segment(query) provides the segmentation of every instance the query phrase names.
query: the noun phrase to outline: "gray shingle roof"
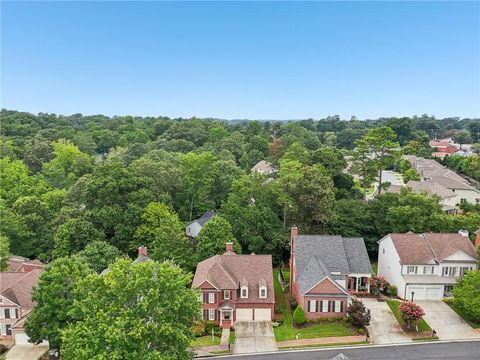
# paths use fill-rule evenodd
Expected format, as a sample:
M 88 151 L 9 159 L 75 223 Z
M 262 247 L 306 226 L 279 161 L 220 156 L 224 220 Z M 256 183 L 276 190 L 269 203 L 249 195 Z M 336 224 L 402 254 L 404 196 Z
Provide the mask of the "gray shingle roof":
M 343 238 L 337 235 L 298 235 L 295 239 L 294 251 L 297 282 L 300 290 L 303 294 L 326 276 L 334 280 L 339 280 L 344 279 L 344 276 L 353 273 L 361 273 L 370 274 L 372 270 L 363 238 Z
M 202 226 L 210 219 L 215 216 L 215 213 L 212 211 L 206 211 L 201 217 L 191 222 L 191 223 L 196 222 L 200 225 Z

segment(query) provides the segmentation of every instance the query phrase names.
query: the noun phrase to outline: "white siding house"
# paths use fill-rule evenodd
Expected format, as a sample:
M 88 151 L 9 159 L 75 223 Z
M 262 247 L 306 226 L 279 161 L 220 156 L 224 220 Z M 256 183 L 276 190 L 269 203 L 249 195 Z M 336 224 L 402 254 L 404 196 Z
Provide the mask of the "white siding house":
M 478 269 L 478 263 L 475 248 L 467 236 L 459 234 L 418 234 L 408 233 L 406 234 L 390 234 L 378 241 L 379 246 L 378 263 L 378 275 L 385 277 L 388 282 L 398 287 L 398 296 L 404 299 L 423 300 L 438 300 L 451 295 L 451 291 L 458 278 L 470 270 Z
M 202 228 L 208 220 L 209 220 L 216 215 L 213 211 L 207 211 L 198 219 L 194 220 L 186 225 L 185 228 L 185 232 L 187 236 L 194 238 L 196 238 Z

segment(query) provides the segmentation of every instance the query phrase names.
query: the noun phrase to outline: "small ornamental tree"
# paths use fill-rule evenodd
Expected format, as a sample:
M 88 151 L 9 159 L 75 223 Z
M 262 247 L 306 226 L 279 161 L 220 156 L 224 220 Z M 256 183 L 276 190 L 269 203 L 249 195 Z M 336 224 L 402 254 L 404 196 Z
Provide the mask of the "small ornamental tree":
M 294 325 L 303 325 L 307 320 L 305 313 L 302 307 L 301 306 L 297 306 L 293 314 L 293 319 Z
M 425 314 L 423 310 L 420 306 L 415 303 L 408 301 L 402 303 L 399 307 L 400 315 L 402 319 L 406 324 L 409 329 L 417 322 L 422 319 Z
M 465 276 L 459 278 L 456 285 L 452 291 L 454 298 L 452 302 L 461 309 L 473 320 L 480 323 L 480 271 L 468 271 Z
M 373 275 L 370 280 L 370 289 L 371 293 L 375 295 L 379 295 L 380 293 L 385 292 L 387 288 L 389 285 L 388 281 L 383 277 L 381 276 Z
M 359 327 L 363 327 L 369 325 L 371 317 L 370 310 L 365 307 L 361 301 L 356 299 L 352 299 L 352 302 L 347 311 L 348 316 L 350 322 L 354 325 Z

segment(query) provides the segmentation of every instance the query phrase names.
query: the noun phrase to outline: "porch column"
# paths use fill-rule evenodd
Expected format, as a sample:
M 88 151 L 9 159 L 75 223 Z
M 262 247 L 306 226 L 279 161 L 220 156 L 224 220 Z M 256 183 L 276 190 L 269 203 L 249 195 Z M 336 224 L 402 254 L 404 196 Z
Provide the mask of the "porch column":
M 355 291 L 358 292 L 359 286 L 360 286 L 361 278 L 362 277 L 357 277 L 356 280 L 356 286 Z
M 370 293 L 370 278 L 367 277 L 366 279 L 367 287 L 367 292 Z
M 220 328 L 222 326 L 223 320 L 223 311 L 221 310 L 219 311 L 220 315 Z

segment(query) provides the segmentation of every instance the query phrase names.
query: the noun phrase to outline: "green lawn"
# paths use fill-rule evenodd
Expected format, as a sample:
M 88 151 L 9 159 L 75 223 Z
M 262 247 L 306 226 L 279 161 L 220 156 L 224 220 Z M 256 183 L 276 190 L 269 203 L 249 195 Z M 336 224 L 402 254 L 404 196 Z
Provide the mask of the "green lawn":
M 284 277 L 284 281 L 288 283 L 289 283 L 290 279 L 290 272 L 287 270 L 283 270 L 282 273 Z
M 480 328 L 480 321 L 476 321 L 471 318 L 461 309 L 454 305 L 452 301 L 450 300 L 445 299 L 444 302 L 448 305 L 464 320 L 473 328 Z
M 211 335 L 207 335 L 205 336 L 197 337 L 191 344 L 192 347 L 197 347 L 215 345 L 219 345 L 220 343 L 220 337 L 214 336 L 214 341 L 212 341 L 212 337 Z
M 400 315 L 399 306 L 402 302 L 397 300 L 387 300 L 387 303 L 400 325 L 406 325 Z M 431 331 L 431 329 L 429 325 L 422 318 L 417 324 L 419 331 L 422 332 Z
M 297 334 L 299 335 L 299 339 L 338 336 L 347 336 L 354 335 L 352 329 L 342 322 L 323 322 L 312 326 L 299 329 L 293 327 L 292 320 L 292 316 L 290 312 L 289 306 L 287 306 L 285 297 L 282 291 L 282 288 L 278 280 L 278 270 L 274 268 L 274 285 L 276 304 L 282 311 L 284 323 L 280 326 L 274 328 L 274 330 L 276 341 L 283 341 L 295 339 Z
M 372 272 L 375 274 L 377 274 L 378 270 L 378 263 L 376 262 L 372 262 Z

